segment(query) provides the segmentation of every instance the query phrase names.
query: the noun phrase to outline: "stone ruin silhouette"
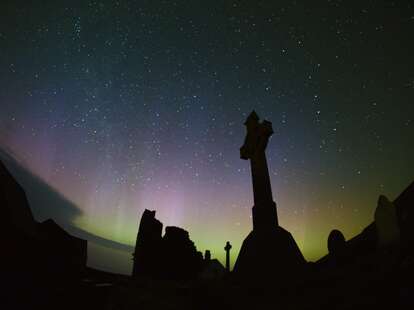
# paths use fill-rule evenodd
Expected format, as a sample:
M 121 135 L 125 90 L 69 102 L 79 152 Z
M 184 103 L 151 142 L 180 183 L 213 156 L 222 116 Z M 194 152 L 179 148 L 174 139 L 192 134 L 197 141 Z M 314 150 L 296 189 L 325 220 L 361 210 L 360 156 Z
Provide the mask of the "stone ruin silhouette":
M 208 251 L 204 260 L 201 252 L 197 250 L 187 231 L 179 227 L 171 226 L 166 227 L 164 236 L 162 236 L 162 231 L 163 225 L 155 216 L 156 211 L 146 210 L 142 214 L 137 237 L 135 251 L 133 255 L 133 270 L 132 274 L 133 278 L 144 277 L 177 280 L 190 280 L 196 278 L 199 274 L 204 273 L 209 278 L 212 274 L 219 275 L 224 274 L 224 267 L 216 260 L 212 260 L 210 252 Z

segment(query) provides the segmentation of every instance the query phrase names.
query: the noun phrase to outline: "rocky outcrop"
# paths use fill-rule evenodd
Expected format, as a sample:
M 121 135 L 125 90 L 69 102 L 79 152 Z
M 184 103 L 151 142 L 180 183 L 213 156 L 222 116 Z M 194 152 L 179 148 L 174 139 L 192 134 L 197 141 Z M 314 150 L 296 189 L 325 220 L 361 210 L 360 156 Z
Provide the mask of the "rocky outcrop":
M 87 241 L 71 236 L 51 219 L 38 224 L 33 216 L 24 190 L 7 169 L 5 165 L 0 161 L 0 205 L 6 217 L 1 228 L 1 238 L 2 244 L 7 250 L 1 255 L 7 269 L 7 274 L 14 278 L 22 276 L 27 279 L 31 278 L 37 281 L 47 281 L 52 279 L 56 281 L 64 281 L 68 279 L 81 276 L 86 266 L 87 258 Z

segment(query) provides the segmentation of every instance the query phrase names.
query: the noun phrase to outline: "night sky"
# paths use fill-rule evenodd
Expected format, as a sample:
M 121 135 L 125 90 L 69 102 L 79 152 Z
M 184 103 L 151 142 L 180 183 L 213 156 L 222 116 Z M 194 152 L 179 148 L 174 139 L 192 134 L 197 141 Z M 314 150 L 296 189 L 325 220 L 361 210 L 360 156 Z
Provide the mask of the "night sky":
M 330 231 L 337 227 L 350 239 L 372 221 L 378 196 L 383 193 L 393 200 L 414 178 L 414 8 L 410 1 L 74 1 L 3 1 L 0 6 L 0 148 L 76 206 L 76 216 L 65 218 L 67 225 L 117 243 L 134 245 L 140 216 L 145 208 L 157 210 L 157 217 L 166 226 L 175 225 L 187 229 L 199 250 L 211 249 L 213 255 L 223 261 L 225 241 L 233 243 L 233 264 L 242 241 L 251 229 L 251 209 L 253 201 L 249 163 L 238 158 L 245 134 L 244 120 L 253 108 L 263 118 L 271 121 L 275 132 L 268 145 L 267 156 L 280 225 L 290 231 L 308 260 L 315 260 L 327 252 L 326 240 Z M 90 242 L 90 265 L 118 272 L 128 272 L 132 255 L 126 250 L 110 251 Z M 39 221 L 53 215 L 56 205 L 47 205 L 51 215 L 32 210 Z

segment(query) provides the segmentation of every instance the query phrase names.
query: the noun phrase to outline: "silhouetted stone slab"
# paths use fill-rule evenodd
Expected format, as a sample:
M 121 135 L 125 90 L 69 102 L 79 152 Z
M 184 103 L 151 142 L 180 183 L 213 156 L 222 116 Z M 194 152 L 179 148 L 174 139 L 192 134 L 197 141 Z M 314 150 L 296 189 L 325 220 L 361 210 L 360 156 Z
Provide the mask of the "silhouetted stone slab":
M 156 211 L 153 211 L 145 209 L 141 218 L 138 233 L 137 235 L 135 251 L 133 257 L 134 262 L 132 275 L 135 277 L 138 276 L 154 276 L 159 275 L 160 271 L 161 257 L 161 250 L 162 230 L 163 224 L 155 218 Z
M 238 278 L 255 280 L 257 285 L 270 282 L 274 285 L 282 287 L 285 283 L 297 280 L 304 275 L 306 267 L 306 262 L 292 235 L 286 230 L 277 225 L 274 229 L 264 232 L 253 230 L 246 238 L 243 243 L 233 271 Z
M 347 244 L 344 236 L 341 231 L 335 229 L 331 231 L 328 237 L 327 246 L 329 254 L 325 258 L 317 262 L 319 268 L 321 266 L 326 267 L 337 267 L 346 263 L 347 263 Z

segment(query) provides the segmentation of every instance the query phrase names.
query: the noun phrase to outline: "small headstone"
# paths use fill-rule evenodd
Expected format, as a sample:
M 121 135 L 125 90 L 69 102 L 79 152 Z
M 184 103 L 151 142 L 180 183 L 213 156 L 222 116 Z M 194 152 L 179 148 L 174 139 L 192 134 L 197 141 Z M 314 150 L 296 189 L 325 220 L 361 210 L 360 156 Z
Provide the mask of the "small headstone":
M 345 238 L 341 231 L 335 229 L 334 228 L 329 235 L 328 240 L 328 250 L 331 255 L 334 255 L 341 254 L 344 250 L 346 243 Z

